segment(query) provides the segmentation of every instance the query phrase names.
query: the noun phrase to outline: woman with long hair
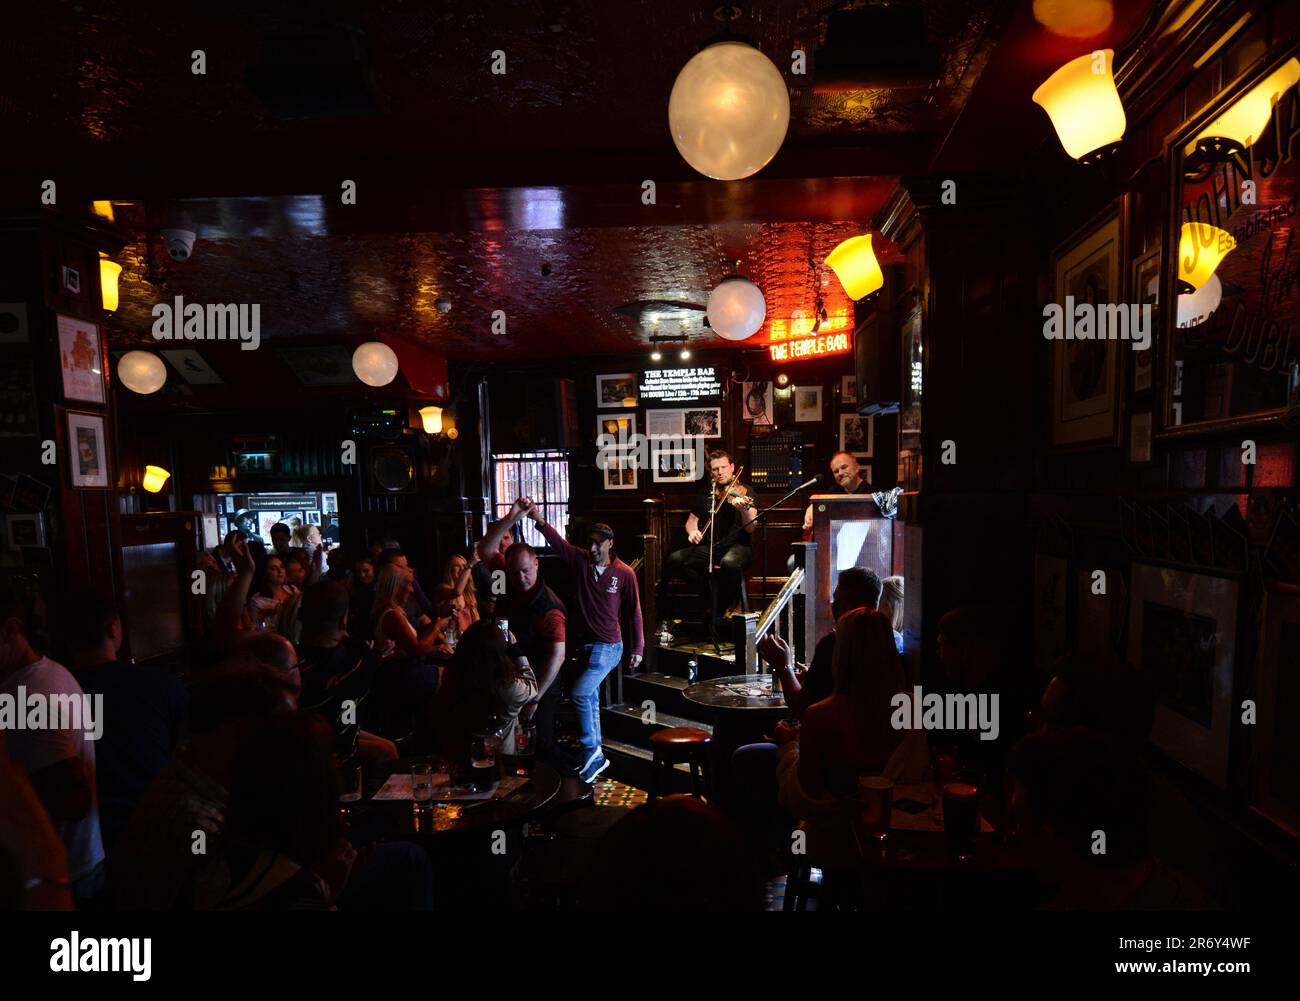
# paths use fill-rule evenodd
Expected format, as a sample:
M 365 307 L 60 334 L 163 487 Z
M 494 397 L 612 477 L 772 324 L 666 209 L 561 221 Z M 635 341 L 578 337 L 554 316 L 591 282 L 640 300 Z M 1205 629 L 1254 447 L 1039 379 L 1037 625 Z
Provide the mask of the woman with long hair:
M 373 637 L 380 646 L 389 641 L 395 644 L 400 654 L 420 658 L 434 649 L 439 639 L 436 629 L 430 628 L 419 634 L 407 618 L 404 606 L 413 589 L 414 577 L 410 569 L 391 563 L 384 567 L 377 580 L 371 615 Z
M 263 628 L 273 625 L 281 605 L 285 599 L 298 592 L 298 588 L 288 582 L 284 559 L 272 553 L 263 560 L 259 575 L 260 584 L 256 592 L 249 600 L 249 611 L 256 624 Z
M 878 607 L 879 611 L 889 619 L 892 630 L 897 633 L 901 633 L 903 626 L 904 598 L 904 578 L 900 576 L 891 576 L 882 580 L 882 591 Z
M 800 724 L 778 723 L 774 737 L 780 747 L 777 772 L 780 805 L 807 825 L 810 847 L 822 858 L 834 859 L 851 855 L 851 827 L 859 777 L 893 774 L 899 765 L 904 734 L 891 726 L 892 696 L 905 689 L 905 679 L 888 618 L 874 609 L 857 609 L 838 619 L 832 667 L 834 694 L 806 709 Z
M 381 571 L 375 586 L 375 596 L 370 616 L 371 633 L 377 648 L 383 649 L 390 642 L 395 646 L 395 656 L 387 660 L 377 676 L 373 694 L 383 720 L 380 727 L 381 735 L 397 741 L 410 733 L 415 724 L 427 710 L 440 685 L 439 666 L 426 662 L 426 656 L 439 644 L 439 634 L 431 624 L 419 633 L 409 621 L 403 606 L 411 594 L 414 578 L 410 569 L 391 562 Z
M 432 739 L 442 753 L 458 757 L 468 753 L 470 738 L 474 733 L 493 732 L 500 734 L 506 747 L 512 747 L 519 713 L 537 694 L 536 678 L 525 656 L 513 647 L 513 637 L 508 638 L 489 620 L 481 620 L 469 627 L 462 637 L 434 704 L 432 716 Z

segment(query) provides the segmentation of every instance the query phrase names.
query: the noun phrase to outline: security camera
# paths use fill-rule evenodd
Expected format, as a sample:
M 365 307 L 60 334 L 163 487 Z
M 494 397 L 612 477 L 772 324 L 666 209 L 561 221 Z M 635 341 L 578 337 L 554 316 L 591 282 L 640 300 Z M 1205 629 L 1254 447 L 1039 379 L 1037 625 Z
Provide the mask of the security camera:
M 181 229 L 162 229 L 160 233 L 165 243 L 170 257 L 177 262 L 188 260 L 192 254 L 196 236 L 193 231 Z
M 438 311 L 443 314 L 447 314 L 452 309 L 452 303 L 449 297 L 445 296 L 440 296 L 435 301 L 435 305 Z

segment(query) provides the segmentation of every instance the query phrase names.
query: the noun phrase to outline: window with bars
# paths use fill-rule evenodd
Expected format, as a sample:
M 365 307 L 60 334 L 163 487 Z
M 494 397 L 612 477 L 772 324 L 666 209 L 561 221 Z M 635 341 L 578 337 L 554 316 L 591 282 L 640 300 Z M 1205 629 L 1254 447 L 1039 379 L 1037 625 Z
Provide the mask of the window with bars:
M 538 452 L 498 454 L 493 456 L 494 511 L 496 520 L 505 517 L 516 499 L 529 496 L 540 505 L 542 518 L 562 536 L 566 535 L 569 516 L 569 464 L 565 452 L 551 450 Z M 524 518 L 518 524 L 516 538 L 522 528 L 522 541 L 541 549 L 548 545 L 530 518 Z

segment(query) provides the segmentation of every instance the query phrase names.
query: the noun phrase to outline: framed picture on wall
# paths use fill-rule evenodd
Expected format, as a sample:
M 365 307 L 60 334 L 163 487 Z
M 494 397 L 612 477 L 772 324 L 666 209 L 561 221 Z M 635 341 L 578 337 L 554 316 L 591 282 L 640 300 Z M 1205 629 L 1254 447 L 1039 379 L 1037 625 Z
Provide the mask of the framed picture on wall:
M 664 437 L 675 437 L 680 438 L 685 436 L 685 426 L 684 411 L 680 409 L 658 409 L 645 411 L 645 435 L 652 440 Z
M 106 402 L 106 396 L 100 334 L 97 325 L 59 314 L 57 324 L 63 392 L 65 399 L 102 404 Z
M 774 403 L 774 387 L 770 381 L 742 382 L 743 395 L 742 404 L 742 413 L 744 420 L 758 426 L 769 426 L 773 425 Z
M 653 451 L 653 481 L 659 483 L 689 483 L 698 479 L 695 458 L 695 450 L 690 448 L 661 448 Z
M 622 374 L 596 375 L 596 397 L 598 409 L 623 408 L 636 408 L 639 397 L 637 373 L 620 373 Z
M 720 406 L 710 408 L 688 408 L 683 411 L 684 432 L 685 436 L 708 438 L 720 438 L 722 433 L 722 419 Z
M 822 400 L 823 386 L 810 387 L 798 386 L 794 388 L 795 422 L 816 422 L 822 419 Z
M 602 472 L 604 489 L 609 490 L 635 490 L 638 485 L 638 448 L 612 451 L 604 460 L 606 464 Z
M 1231 580 L 1136 563 L 1132 569 L 1130 605 L 1129 660 L 1148 675 L 1155 689 L 1157 705 L 1151 740 L 1173 759 L 1223 788 L 1227 786 L 1229 739 L 1234 715 L 1231 702 L 1234 666 L 1238 584 Z
M 610 435 L 617 441 L 621 443 L 630 443 L 633 435 L 637 433 L 637 426 L 636 413 L 621 415 L 598 414 L 597 419 L 597 439 L 602 435 Z
M 1051 346 L 1051 417 L 1052 445 L 1061 448 L 1087 448 L 1119 445 L 1121 349 L 1127 351 L 1131 342 L 1108 339 L 1080 339 L 1072 337 L 1076 316 L 1086 307 L 1089 316 L 1100 316 L 1095 307 L 1123 302 L 1122 235 L 1120 203 L 1115 204 L 1097 219 L 1073 235 L 1053 253 L 1053 302 L 1060 307 Z M 1044 316 L 1044 336 L 1051 332 L 1051 316 Z
M 109 482 L 104 420 L 101 415 L 68 411 L 66 415 L 67 421 L 67 435 L 66 452 L 69 458 L 72 486 L 79 488 L 108 488 Z
M 1300 727 L 1300 674 L 1295 669 L 1295 651 L 1300 649 L 1300 588 L 1287 585 L 1272 585 L 1265 592 L 1254 695 L 1258 716 L 1252 735 L 1249 771 L 1253 778 L 1251 794 L 1251 808 L 1296 836 L 1300 836 L 1300 745 L 1293 739 L 1280 739 L 1280 735 L 1296 733 Z
M 1152 425 L 1153 415 L 1149 413 L 1132 415 L 1130 419 L 1129 436 L 1129 461 L 1136 464 L 1141 463 L 1149 463 L 1152 458 Z
M 859 458 L 871 458 L 873 454 L 874 430 L 874 418 L 861 416 L 854 414 L 840 414 L 839 450 L 850 453 Z
M 841 404 L 846 405 L 856 405 L 857 401 L 857 382 L 856 375 L 846 375 L 841 377 Z
M 45 537 L 43 519 L 41 514 L 9 514 L 6 519 L 6 541 L 9 548 L 16 551 L 25 546 L 40 547 L 45 546 Z
M 1157 249 L 1133 262 L 1131 301 L 1140 306 L 1149 304 L 1152 308 L 1151 330 L 1152 334 L 1152 346 L 1142 351 L 1132 350 L 1133 389 L 1136 394 L 1151 391 L 1154 366 L 1154 333 L 1159 330 L 1159 290 L 1160 286 L 1161 250 Z

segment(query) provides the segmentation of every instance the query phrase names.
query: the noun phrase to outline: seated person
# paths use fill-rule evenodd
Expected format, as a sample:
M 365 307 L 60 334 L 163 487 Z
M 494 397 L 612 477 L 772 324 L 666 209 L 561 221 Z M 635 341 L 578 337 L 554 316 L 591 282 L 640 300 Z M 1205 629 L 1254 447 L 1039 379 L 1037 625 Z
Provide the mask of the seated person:
M 179 681 L 165 671 L 117 659 L 123 638 L 121 618 L 111 602 L 94 591 L 71 595 L 65 603 L 62 629 L 75 679 L 86 694 L 102 696 L 104 721 L 96 752 L 96 778 L 104 851 L 110 855 L 134 808 L 148 785 L 170 762 L 187 721 L 189 696 Z
M 367 642 L 348 636 L 349 597 L 347 589 L 337 582 L 326 579 L 308 587 L 303 597 L 301 610 L 302 638 L 297 648 L 298 666 L 302 682 L 300 708 L 317 712 L 332 723 L 336 734 L 335 752 L 341 762 L 355 757 L 364 762 L 391 760 L 399 755 L 392 741 L 361 729 L 358 721 L 367 710 L 366 703 L 380 665 L 379 659 Z
M 666 586 L 671 580 L 684 579 L 697 587 L 707 608 L 712 606 L 720 616 L 740 597 L 742 576 L 754 557 L 750 541 L 757 524 L 757 513 L 751 497 L 731 491 L 726 502 L 717 507 L 721 498 L 735 480 L 736 469 L 730 454 L 720 449 L 709 453 L 709 490 L 697 498 L 685 524 L 689 546 L 671 552 L 665 562 L 658 588 L 657 603 L 660 608 L 668 608 Z M 719 567 L 716 604 L 710 592 L 709 541 L 705 528 L 715 507 L 711 529 L 713 562 Z
M 780 804 L 794 817 L 807 823 L 810 856 L 822 861 L 855 858 L 851 824 L 855 810 L 844 811 L 847 803 L 856 804 L 858 777 L 888 774 L 899 779 L 896 755 L 905 735 L 891 726 L 892 697 L 905 689 L 906 683 L 887 619 L 876 610 L 858 609 L 839 620 L 832 668 L 834 688 L 831 696 L 805 709 L 800 723 L 778 722 L 774 738 L 780 747 L 777 771 Z
M 109 863 L 108 884 L 110 898 L 118 909 L 171 910 L 190 906 L 191 879 L 205 856 L 194 852 L 196 830 L 203 832 L 207 853 L 217 850 L 228 804 L 235 755 L 249 733 L 261 722 L 277 713 L 291 711 L 284 681 L 270 670 L 223 664 L 215 673 L 199 682 L 191 692 L 190 732 L 173 760 L 145 790 Z
M 384 549 L 375 564 L 376 575 L 382 575 L 384 568 L 390 565 L 395 565 L 410 574 L 410 590 L 402 605 L 403 610 L 410 623 L 421 633 L 433 622 L 435 610 L 432 603 L 423 590 L 414 569 L 409 566 L 408 558 L 399 548 Z
M 297 587 L 289 583 L 286 568 L 289 559 L 273 554 L 268 554 L 261 567 L 261 585 L 248 602 L 248 610 L 256 626 L 262 628 L 270 628 L 274 626 L 283 599 L 299 591 Z
M 470 627 L 461 639 L 432 708 L 431 727 L 433 742 L 442 753 L 457 759 L 467 758 L 472 734 L 492 732 L 501 735 L 504 747 L 512 747 L 521 710 L 537 696 L 537 682 L 525 653 L 492 622 L 483 619 Z
M 470 559 L 459 553 L 454 553 L 447 561 L 443 581 L 436 590 L 435 598 L 438 604 L 436 610 L 446 637 L 463 635 L 479 617 L 476 589 L 474 585 Z
M 439 647 L 441 639 L 431 621 L 418 632 L 409 620 L 405 608 L 413 583 L 412 571 L 391 561 L 382 571 L 377 582 L 374 606 L 370 618 L 374 642 L 381 648 L 390 641 L 395 647 L 395 653 L 378 675 L 374 691 L 382 724 L 381 732 L 392 738 L 399 738 L 409 733 L 414 722 L 421 717 L 439 687 L 439 668 L 426 661 L 426 656 Z

